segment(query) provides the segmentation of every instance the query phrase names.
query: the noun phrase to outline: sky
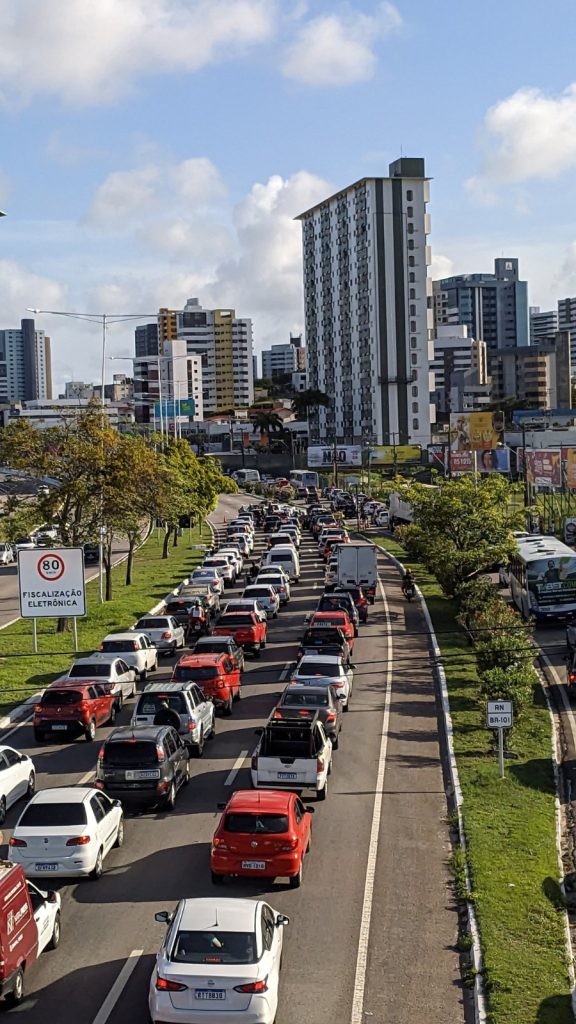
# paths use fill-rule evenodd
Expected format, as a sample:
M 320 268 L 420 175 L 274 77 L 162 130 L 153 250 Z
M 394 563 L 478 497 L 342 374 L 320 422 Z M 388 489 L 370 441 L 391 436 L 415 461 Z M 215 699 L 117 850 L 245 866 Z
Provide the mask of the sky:
M 253 321 L 256 352 L 304 329 L 300 225 L 292 218 L 334 191 L 364 176 L 388 174 L 388 164 L 401 155 L 424 157 L 431 184 L 433 278 L 463 272 L 491 272 L 495 256 L 519 256 L 521 276 L 529 282 L 529 304 L 553 309 L 558 298 L 576 294 L 576 4 L 571 0 L 485 0 L 481 5 L 454 0 L 352 0 L 343 4 L 317 0 L 0 0 L 0 208 L 8 215 L 0 220 L 0 328 L 18 326 L 28 307 L 84 313 L 139 314 L 146 323 L 161 305 L 179 309 L 193 295 L 207 308 L 230 307 Z M 36 315 L 36 325 L 51 335 L 55 395 L 67 381 L 100 379 L 100 328 L 57 316 Z M 110 328 L 107 351 L 116 356 L 133 355 L 133 326 L 130 322 Z M 130 371 L 130 362 L 108 362 L 107 374 Z

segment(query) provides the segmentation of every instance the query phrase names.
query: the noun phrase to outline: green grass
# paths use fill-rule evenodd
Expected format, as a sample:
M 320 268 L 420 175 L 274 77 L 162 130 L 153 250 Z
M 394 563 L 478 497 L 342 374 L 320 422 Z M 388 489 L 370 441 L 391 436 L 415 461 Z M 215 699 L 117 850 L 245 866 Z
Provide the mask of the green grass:
M 480 696 L 474 655 L 455 619 L 456 604 L 444 597 L 436 580 L 419 564 L 412 562 L 398 543 L 387 537 L 378 542 L 413 570 L 427 602 L 443 657 L 453 722 L 455 749 L 464 802 L 463 811 L 469 854 L 469 863 L 483 947 L 487 996 L 492 1024 L 572 1024 L 561 895 L 558 882 L 558 865 L 555 841 L 555 793 L 551 754 L 551 723 L 541 688 L 535 690 L 533 703 L 515 726 L 512 746 L 519 759 L 506 761 L 506 779 L 499 780 L 497 758 L 491 749 L 491 735 L 484 727 L 485 705 Z
M 145 545 L 136 552 L 133 571 L 133 584 L 128 587 L 124 584 L 126 568 L 125 562 L 113 570 L 113 600 L 102 604 L 98 604 L 98 579 L 87 584 L 87 617 L 78 620 L 78 641 L 81 655 L 94 651 L 107 633 L 127 628 L 140 616 L 156 604 L 201 561 L 202 551 L 192 549 L 189 545 L 209 542 L 209 535 L 205 527 L 202 538 L 196 528 L 189 537 L 187 529 L 179 540 L 177 548 L 170 547 L 170 557 L 162 560 L 162 534 L 158 538 L 154 530 Z M 66 670 L 74 657 L 72 632 L 56 633 L 56 619 L 38 620 L 38 654 L 32 654 L 32 620 L 21 620 L 0 632 L 0 713 L 4 713 Z

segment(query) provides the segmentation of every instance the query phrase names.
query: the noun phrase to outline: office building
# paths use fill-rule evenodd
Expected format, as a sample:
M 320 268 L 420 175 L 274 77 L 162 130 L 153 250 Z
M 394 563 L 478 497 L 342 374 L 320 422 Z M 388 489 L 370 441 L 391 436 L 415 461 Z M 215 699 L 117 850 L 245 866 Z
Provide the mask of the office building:
M 22 319 L 20 329 L 0 330 L 0 402 L 26 401 L 52 398 L 51 361 L 51 341 L 44 331 L 35 329 L 34 319 Z
M 460 402 L 460 393 L 464 388 L 471 396 L 474 388 L 479 388 L 478 394 L 483 405 L 490 400 L 490 389 L 488 383 L 487 360 L 487 347 L 485 342 L 469 337 L 466 325 L 442 325 L 436 329 L 434 343 L 434 357 L 431 364 L 431 368 L 434 374 L 434 401 L 438 423 L 449 422 L 450 411 L 463 411 L 464 407 Z
M 262 352 L 262 378 L 271 380 L 276 377 L 292 374 L 299 371 L 304 373 L 306 369 L 306 351 L 302 342 L 302 335 L 291 335 L 289 343 L 272 345 L 271 348 Z
M 433 282 L 434 327 L 462 324 L 467 326 L 470 336 L 484 341 L 488 347 L 490 363 L 494 350 L 528 347 L 530 343 L 527 282 L 519 280 L 519 264 L 516 258 L 497 258 L 493 274 L 479 273 L 460 275 Z
M 570 331 L 571 360 L 572 370 L 576 374 L 576 297 L 572 297 L 558 300 L 558 329 L 562 331 Z
M 513 398 L 527 404 L 528 408 L 541 409 L 571 409 L 571 366 L 570 331 L 558 331 L 554 337 L 537 345 L 521 349 L 500 350 L 495 356 L 492 367 L 492 400 L 497 401 Z
M 160 355 L 158 323 L 150 323 L 135 328 L 135 355 L 137 358 L 142 357 Z
M 163 342 L 163 355 L 142 357 L 134 360 L 134 397 L 136 417 L 137 422 L 155 424 L 158 429 L 165 416 L 173 420 L 180 413 L 178 422 L 185 425 L 191 421 L 196 422 L 203 420 L 202 358 L 198 355 L 188 354 L 186 341 L 181 338 Z M 182 404 L 192 398 L 194 402 L 194 413 L 182 413 Z
M 253 380 L 255 381 L 259 378 L 258 369 L 257 355 L 253 354 L 252 358 L 253 364 Z
M 531 344 L 536 344 L 551 337 L 554 337 L 558 329 L 558 312 L 555 310 L 543 311 L 538 307 L 530 307 L 530 340 Z
M 177 338 L 186 342 L 188 355 L 200 355 L 202 366 L 202 395 L 204 416 L 235 408 L 252 405 L 254 394 L 252 322 L 249 318 L 237 318 L 234 309 L 204 310 L 197 298 L 190 298 L 183 309 L 176 314 Z
M 385 443 L 427 443 L 430 437 L 431 405 L 432 311 L 428 308 L 430 251 L 426 241 L 431 227 L 426 209 L 430 197 L 423 159 L 401 158 L 390 165 L 389 177 L 363 178 L 298 216 L 302 224 L 308 387 L 323 391 L 333 400 L 329 407 L 310 410 L 310 436 L 315 441 L 347 443 L 369 440 Z
M 296 370 L 301 371 L 306 371 L 306 349 L 304 345 L 302 334 L 295 335 L 291 333 L 290 336 L 290 343 L 293 347 L 295 351 L 296 361 Z

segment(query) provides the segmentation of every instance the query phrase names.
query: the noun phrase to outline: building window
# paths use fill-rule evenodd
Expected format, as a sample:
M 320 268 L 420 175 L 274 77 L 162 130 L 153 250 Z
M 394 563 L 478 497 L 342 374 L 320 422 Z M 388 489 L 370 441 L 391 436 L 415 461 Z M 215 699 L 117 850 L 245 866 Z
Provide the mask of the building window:
M 408 263 L 410 267 L 414 267 L 415 265 L 415 257 L 413 256 L 409 256 L 408 261 Z
M 410 316 L 414 317 L 415 315 L 416 317 L 416 306 L 414 305 L 410 305 Z
M 412 349 L 416 349 L 418 345 L 417 338 L 415 337 L 411 337 L 410 341 L 411 347 Z
M 412 272 L 410 272 L 409 275 L 409 282 L 411 283 L 415 283 L 415 274 Z M 414 265 L 413 263 L 409 265 Z
M 407 216 L 409 217 L 413 217 L 414 215 L 413 207 L 412 206 L 408 206 L 407 209 Z
M 409 297 L 412 301 L 413 300 L 416 298 L 416 292 L 414 288 L 410 288 L 409 293 Z
M 408 249 L 413 250 L 415 247 L 415 243 L 413 239 L 409 239 L 408 242 Z
M 418 413 L 418 402 L 413 402 L 412 405 L 412 412 L 414 413 Z
M 413 419 L 413 430 L 418 430 L 419 428 L 419 420 L 417 419 Z
M 408 202 L 412 202 L 413 200 L 413 190 L 408 189 L 406 193 L 406 198 Z
M 407 226 L 407 230 L 409 234 L 413 234 L 414 232 L 414 226 L 413 222 L 408 222 Z
M 412 353 L 411 356 L 411 361 L 412 365 L 417 365 L 418 357 L 419 356 L 415 353 Z
M 414 386 L 413 385 L 411 390 L 412 392 L 412 397 L 417 398 L 418 396 L 418 387 Z
M 410 331 L 412 332 L 416 332 L 417 330 L 417 325 L 415 321 L 411 321 L 410 324 Z

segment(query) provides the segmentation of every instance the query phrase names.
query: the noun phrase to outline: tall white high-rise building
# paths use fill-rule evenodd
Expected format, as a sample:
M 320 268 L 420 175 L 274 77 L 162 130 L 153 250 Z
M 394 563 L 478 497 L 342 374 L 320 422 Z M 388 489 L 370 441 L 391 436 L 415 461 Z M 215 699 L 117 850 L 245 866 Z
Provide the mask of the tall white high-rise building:
M 190 418 L 189 414 L 182 412 L 182 403 L 193 398 L 195 405 L 193 421 L 202 421 L 204 413 L 202 389 L 202 361 L 200 356 L 188 353 L 186 342 L 181 339 L 163 341 L 163 354 L 139 356 L 134 361 L 134 398 L 136 409 L 136 417 L 139 422 L 153 422 L 154 418 L 160 419 L 160 402 L 163 416 L 175 420 L 180 410 L 180 422 L 187 422 Z
M 19 401 L 27 401 L 52 398 L 51 353 L 50 339 L 43 330 L 36 330 L 34 319 L 22 319 L 20 329 L 12 329 L 0 330 L 0 402 Z
M 187 353 L 201 356 L 202 366 L 203 406 L 204 416 L 238 407 L 246 407 L 252 404 L 254 397 L 253 357 L 252 342 L 252 320 L 245 318 L 237 318 L 234 309 L 223 309 L 207 310 L 201 307 L 197 298 L 190 298 L 183 310 L 176 313 L 176 329 L 178 339 L 186 341 Z
M 311 437 L 322 441 L 357 442 L 373 438 L 380 443 L 427 443 L 430 439 L 432 377 L 429 364 L 433 356 L 431 286 L 428 276 L 430 250 L 426 240 L 431 227 L 426 209 L 430 196 L 423 158 L 401 158 L 390 165 L 388 178 L 364 178 L 301 214 L 303 238 L 305 315 L 309 387 L 323 391 L 333 400 L 330 407 L 311 410 Z

